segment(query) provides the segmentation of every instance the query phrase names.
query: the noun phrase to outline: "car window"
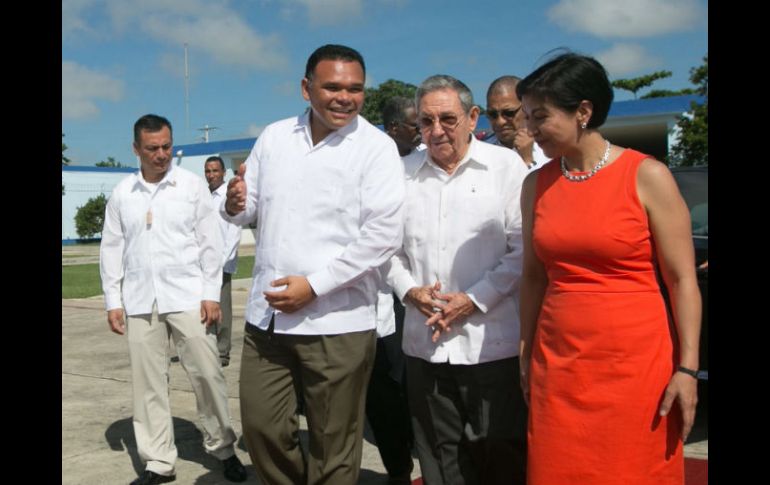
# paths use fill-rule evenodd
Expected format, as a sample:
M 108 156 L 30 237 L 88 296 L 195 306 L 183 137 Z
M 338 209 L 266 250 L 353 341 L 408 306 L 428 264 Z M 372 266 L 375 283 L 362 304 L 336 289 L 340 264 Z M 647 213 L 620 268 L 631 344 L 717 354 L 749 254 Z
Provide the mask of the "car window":
M 690 211 L 693 235 L 708 236 L 708 168 L 700 168 L 680 169 L 672 169 L 672 173 L 678 185 L 684 199 Z

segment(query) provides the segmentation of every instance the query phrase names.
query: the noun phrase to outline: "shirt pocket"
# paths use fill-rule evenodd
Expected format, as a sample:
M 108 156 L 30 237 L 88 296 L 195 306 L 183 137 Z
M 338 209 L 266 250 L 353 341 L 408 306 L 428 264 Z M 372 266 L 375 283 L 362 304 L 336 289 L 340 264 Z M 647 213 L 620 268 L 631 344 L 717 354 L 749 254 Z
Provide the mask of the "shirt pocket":
M 139 200 L 122 203 L 120 207 L 120 220 L 123 231 L 126 236 L 131 236 L 139 233 L 147 229 L 148 213 L 148 206 L 146 201 Z
M 404 247 L 424 245 L 427 239 L 429 230 L 427 213 L 428 209 L 428 204 L 433 204 L 429 199 L 418 194 L 411 194 L 405 199 L 404 210 Z
M 456 210 L 461 219 L 460 222 L 469 237 L 493 238 L 501 236 L 504 237 L 504 208 L 502 202 L 501 197 L 495 194 L 474 193 L 457 197 Z
M 159 201 L 156 205 L 153 210 L 161 213 L 164 220 L 165 227 L 169 229 L 170 233 L 174 233 L 191 234 L 194 230 L 196 217 L 195 210 L 195 206 L 192 202 L 178 199 L 169 199 L 171 200 Z

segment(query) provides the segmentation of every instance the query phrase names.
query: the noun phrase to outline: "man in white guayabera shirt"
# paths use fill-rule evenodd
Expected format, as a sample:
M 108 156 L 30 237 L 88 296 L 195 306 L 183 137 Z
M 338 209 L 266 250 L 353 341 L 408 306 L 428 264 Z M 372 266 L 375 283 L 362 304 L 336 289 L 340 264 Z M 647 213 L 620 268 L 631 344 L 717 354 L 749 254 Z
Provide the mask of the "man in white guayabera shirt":
M 237 271 L 238 251 L 242 230 L 240 226 L 230 223 L 219 217 L 218 222 L 223 241 L 223 271 L 220 298 L 221 319 L 217 327 L 217 345 L 222 367 L 227 367 L 230 361 L 232 322 L 232 275 Z M 222 202 L 226 197 L 227 188 L 224 182 L 225 170 L 224 162 L 220 156 L 209 156 L 204 163 L 204 174 L 211 192 L 212 203 L 217 213 Z
M 360 53 L 346 46 L 325 45 L 310 55 L 301 85 L 303 96 L 312 105 L 305 114 L 273 123 L 263 130 L 250 154 L 229 184 L 227 198 L 219 213 L 240 226 L 257 220 L 254 279 L 247 306 L 240 381 L 241 415 L 245 442 L 262 484 L 356 484 L 360 470 L 366 389 L 374 358 L 378 270 L 401 246 L 404 187 L 403 168 L 394 141 L 359 115 L 364 101 L 365 66 Z M 296 394 L 304 396 L 310 452 L 306 458 L 299 443 Z
M 519 330 L 517 297 L 523 257 L 519 196 L 528 169 L 515 151 L 482 142 L 472 136 L 480 113 L 467 86 L 451 76 L 439 75 L 427 78 L 417 90 L 418 120 L 427 150 L 403 157 L 406 176 L 405 222 L 403 247 L 392 260 L 387 280 L 406 308 L 402 348 L 407 356 L 407 389 L 417 442 L 426 441 L 429 449 L 417 448 L 422 470 L 439 470 L 438 476 L 426 476 L 429 484 L 523 484 L 526 459 L 526 405 L 518 385 L 518 352 Z
M 134 150 L 140 161 L 140 170 L 122 180 L 114 189 L 107 205 L 100 249 L 100 266 L 108 323 L 114 333 L 127 335 L 132 374 L 134 410 L 133 423 L 138 452 L 147 469 L 132 484 L 145 485 L 174 481 L 177 450 L 175 446 L 168 386 L 168 340 L 170 334 L 193 389 L 203 430 L 205 450 L 223 462 L 225 478 L 241 483 L 247 477 L 245 469 L 234 453 L 235 434 L 231 425 L 225 381 L 220 364 L 213 330 L 220 317 L 219 297 L 222 274 L 222 240 L 217 222 L 218 216 L 211 204 L 209 191 L 202 178 L 172 163 L 172 128 L 168 119 L 148 113 L 134 124 Z

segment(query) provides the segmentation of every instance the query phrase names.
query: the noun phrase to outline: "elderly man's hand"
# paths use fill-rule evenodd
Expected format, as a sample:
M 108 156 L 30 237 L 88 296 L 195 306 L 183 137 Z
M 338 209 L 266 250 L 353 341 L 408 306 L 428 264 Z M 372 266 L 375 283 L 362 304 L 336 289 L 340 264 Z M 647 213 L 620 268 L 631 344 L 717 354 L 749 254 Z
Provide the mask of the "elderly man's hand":
M 432 296 L 433 290 L 438 291 L 441 287 L 440 281 L 436 281 L 433 285 L 428 285 L 420 287 L 414 287 L 408 290 L 404 299 L 415 306 L 421 313 L 427 317 L 431 317 L 434 315 L 436 306 Z
M 439 293 L 437 289 L 431 293 L 438 312 L 428 319 L 425 324 L 438 329 L 449 332 L 453 323 L 463 323 L 466 317 L 471 315 L 477 308 L 465 292 Z M 438 333 L 434 332 L 433 341 L 435 342 L 438 338 Z
M 246 184 L 244 178 L 247 164 L 243 163 L 239 167 L 236 176 L 228 182 L 227 195 L 225 206 L 226 211 L 229 215 L 233 216 L 245 210 L 246 206 L 247 190 Z

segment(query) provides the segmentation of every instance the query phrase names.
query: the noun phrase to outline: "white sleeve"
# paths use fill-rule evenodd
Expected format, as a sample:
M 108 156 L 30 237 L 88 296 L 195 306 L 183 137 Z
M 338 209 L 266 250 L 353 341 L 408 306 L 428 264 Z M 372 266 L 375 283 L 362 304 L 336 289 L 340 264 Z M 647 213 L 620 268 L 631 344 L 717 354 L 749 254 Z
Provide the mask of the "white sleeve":
M 235 273 L 237 266 L 237 253 L 240 242 L 242 231 L 241 226 L 225 221 L 220 221 L 227 226 L 223 243 L 223 271 L 230 274 Z
M 350 284 L 366 272 L 380 266 L 388 260 L 402 244 L 403 228 L 403 205 L 405 194 L 403 167 L 394 142 L 390 142 L 373 151 L 364 170 L 361 182 L 361 215 L 364 221 L 358 238 L 346 246 L 343 252 L 322 269 L 311 274 L 306 278 L 317 295 L 324 295 L 337 288 Z
M 105 302 L 105 310 L 109 310 L 122 308 L 121 285 L 123 277 L 123 251 L 125 243 L 119 212 L 119 198 L 116 194 L 118 188 L 116 186 L 107 202 L 100 246 L 100 273 Z
M 222 259 L 223 247 L 223 242 L 218 220 L 219 216 L 212 206 L 210 200 L 211 196 L 205 183 L 201 179 L 194 190 L 198 192 L 196 199 L 196 209 L 195 236 L 199 250 L 199 258 L 203 281 L 203 292 L 202 299 L 219 302 L 222 277 L 222 271 L 223 263 Z
M 486 313 L 501 301 L 505 296 L 510 294 L 518 288 L 523 268 L 523 251 L 522 222 L 520 204 L 520 196 L 522 183 L 527 173 L 526 165 L 518 158 L 517 163 L 512 164 L 513 170 L 507 171 L 508 175 L 504 187 L 508 188 L 505 195 L 505 230 L 507 251 L 494 268 L 484 273 L 483 277 L 465 292 L 480 310 Z

